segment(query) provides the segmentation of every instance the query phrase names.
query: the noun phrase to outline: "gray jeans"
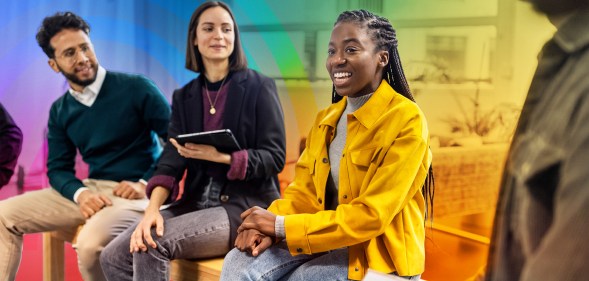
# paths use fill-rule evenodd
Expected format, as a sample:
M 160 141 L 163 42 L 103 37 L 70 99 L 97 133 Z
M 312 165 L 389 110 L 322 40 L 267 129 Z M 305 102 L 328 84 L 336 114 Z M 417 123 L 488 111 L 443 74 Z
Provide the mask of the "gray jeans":
M 155 229 L 152 229 L 152 236 L 157 245 L 155 249 L 148 247 L 148 252 L 129 254 L 129 248 L 130 238 L 136 226 L 131 227 L 110 243 L 103 251 L 100 257 L 100 262 L 107 279 L 119 281 L 128 280 L 159 280 L 166 281 L 170 280 L 170 261 L 174 259 L 188 259 L 207 258 L 225 255 L 229 250 L 230 229 L 228 215 L 223 207 L 213 207 L 196 211 L 196 204 L 189 206 L 173 206 L 160 212 L 164 218 L 164 235 L 158 238 L 155 234 Z

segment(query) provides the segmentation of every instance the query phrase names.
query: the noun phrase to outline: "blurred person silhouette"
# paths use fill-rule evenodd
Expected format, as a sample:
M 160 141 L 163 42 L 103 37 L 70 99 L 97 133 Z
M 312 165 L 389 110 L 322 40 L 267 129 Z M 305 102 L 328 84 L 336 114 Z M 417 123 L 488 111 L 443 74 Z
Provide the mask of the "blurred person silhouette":
M 589 127 L 586 123 L 589 117 L 589 0 L 528 0 L 537 10 L 547 15 L 557 29 L 552 39 L 545 44 L 539 56 L 539 62 L 524 105 L 507 160 L 498 202 L 486 273 L 484 279 L 489 281 L 530 280 L 589 280 L 589 244 L 587 240 L 589 228 Z
M 14 173 L 14 170 L 16 166 L 18 157 L 20 154 L 22 147 L 23 136 L 21 131 L 2 104 L 0 102 L 0 188 L 6 185 L 9 181 Z

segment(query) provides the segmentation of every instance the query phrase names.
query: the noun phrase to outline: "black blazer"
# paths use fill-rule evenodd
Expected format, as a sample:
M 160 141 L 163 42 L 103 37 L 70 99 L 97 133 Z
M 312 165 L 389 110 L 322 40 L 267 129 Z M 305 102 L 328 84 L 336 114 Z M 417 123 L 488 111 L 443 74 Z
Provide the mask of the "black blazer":
M 224 182 L 220 197 L 221 204 L 226 210 L 229 216 L 231 231 L 230 248 L 233 246 L 241 220 L 240 213 L 253 206 L 268 207 L 271 202 L 279 197 L 279 189 L 277 175 L 285 166 L 285 134 L 283 114 L 275 84 L 273 80 L 251 69 L 248 69 L 232 73 L 223 118 L 223 128 L 231 129 L 242 148 L 247 149 L 248 160 L 245 180 L 229 181 L 225 175 L 230 166 L 206 161 L 185 158 L 179 155 L 173 145 L 167 143 L 153 175 L 165 175 L 175 177 L 177 181 L 182 177 L 185 169 L 187 169 L 184 194 L 177 204 L 201 198 L 208 178 L 206 171 L 210 165 L 216 165 L 226 172 L 215 181 Z M 202 132 L 203 125 L 202 79 L 196 78 L 183 87 L 174 91 L 172 105 L 172 116 L 168 131 L 168 137 L 174 137 L 180 134 Z

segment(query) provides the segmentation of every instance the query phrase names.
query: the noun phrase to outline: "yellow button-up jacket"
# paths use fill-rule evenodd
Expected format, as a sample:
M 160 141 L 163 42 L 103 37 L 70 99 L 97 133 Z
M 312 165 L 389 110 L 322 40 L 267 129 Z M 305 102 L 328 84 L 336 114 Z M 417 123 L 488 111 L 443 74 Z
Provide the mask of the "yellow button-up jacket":
M 327 149 L 334 136 L 335 128 L 347 102 L 345 98 L 340 102 L 332 105 L 319 113 L 306 141 L 306 148 L 297 163 L 294 182 L 286 188 L 283 199 L 275 200 L 269 208 L 272 213 L 285 216 L 285 228 L 287 244 L 292 255 L 317 253 L 348 246 L 349 254 L 349 279 L 361 280 L 369 268 L 386 273 L 395 272 L 402 276 L 409 276 L 423 273 L 425 260 L 424 242 L 425 236 L 424 224 L 425 206 L 421 191 L 431 163 L 431 154 L 428 148 L 429 140 L 426 120 L 416 104 L 394 91 L 386 81 L 382 82 L 372 97 L 360 108 L 352 114 L 348 115 L 347 138 L 340 163 L 338 197 L 339 204 L 336 210 L 325 210 L 325 189 L 330 167 Z

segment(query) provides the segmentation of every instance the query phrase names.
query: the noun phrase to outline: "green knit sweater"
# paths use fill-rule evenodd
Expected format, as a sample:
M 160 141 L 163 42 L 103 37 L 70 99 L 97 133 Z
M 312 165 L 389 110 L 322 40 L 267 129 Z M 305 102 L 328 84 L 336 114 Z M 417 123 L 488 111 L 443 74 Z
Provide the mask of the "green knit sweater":
M 107 72 L 103 85 L 93 105 L 88 107 L 78 102 L 67 92 L 52 104 L 48 124 L 48 146 L 49 152 L 47 165 L 50 184 L 65 197 L 73 201 L 73 195 L 83 184 L 80 179 L 76 178 L 74 169 L 76 150 L 80 152 L 84 161 L 89 165 L 89 178 L 105 180 L 120 181 L 124 180 L 135 181 L 142 179 L 148 180 L 151 176 L 157 160 L 162 150 L 158 140 L 158 136 L 165 140 L 171 111 L 168 102 L 153 82 L 143 76 L 121 73 Z

